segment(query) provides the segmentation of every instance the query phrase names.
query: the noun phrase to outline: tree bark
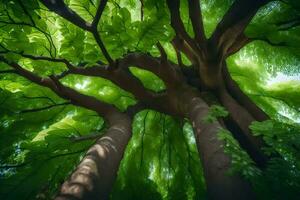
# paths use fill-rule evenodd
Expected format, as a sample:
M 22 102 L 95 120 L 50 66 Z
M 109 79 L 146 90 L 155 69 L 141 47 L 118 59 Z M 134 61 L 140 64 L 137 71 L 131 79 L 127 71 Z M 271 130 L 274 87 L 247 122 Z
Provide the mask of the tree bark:
M 131 136 L 131 120 L 127 115 L 120 113 L 113 113 L 110 117 L 110 127 L 104 135 L 90 148 L 81 162 L 76 169 L 71 175 L 63 184 L 59 193 L 55 199 L 58 200 L 94 200 L 99 199 L 104 200 L 109 199 L 109 195 L 113 184 L 116 178 L 118 169 L 126 147 Z
M 252 116 L 258 121 L 264 121 L 269 119 L 269 116 L 261 109 L 241 90 L 238 85 L 232 78 L 227 68 L 226 64 L 224 64 L 222 68 L 222 72 L 224 81 L 226 85 L 226 87 L 230 93 L 241 105 L 245 107 Z
M 180 94 L 181 98 L 178 102 L 181 106 L 181 108 L 185 115 L 190 121 L 193 128 L 197 146 L 203 167 L 208 193 L 210 199 L 241 199 L 245 200 L 250 199 L 255 199 L 251 188 L 248 182 L 244 180 L 238 175 L 227 175 L 231 165 L 231 161 L 230 156 L 224 153 L 224 142 L 217 138 L 217 134 L 222 127 L 218 122 L 208 123 L 203 120 L 207 115 L 209 111 L 209 107 L 201 98 L 196 90 L 189 88 L 184 88 Z
M 261 137 L 257 137 L 253 136 L 249 127 L 253 121 L 256 121 L 253 117 L 243 106 L 239 105 L 237 101 L 227 92 L 226 88 L 221 88 L 218 95 L 220 100 L 222 104 L 229 112 L 229 116 L 225 119 L 225 123 L 227 123 L 227 126 L 231 128 L 232 133 L 234 133 L 235 138 L 239 141 L 240 145 L 246 150 L 249 155 L 256 163 L 258 167 L 263 168 L 267 165 L 268 157 L 263 153 L 262 148 L 266 145 Z

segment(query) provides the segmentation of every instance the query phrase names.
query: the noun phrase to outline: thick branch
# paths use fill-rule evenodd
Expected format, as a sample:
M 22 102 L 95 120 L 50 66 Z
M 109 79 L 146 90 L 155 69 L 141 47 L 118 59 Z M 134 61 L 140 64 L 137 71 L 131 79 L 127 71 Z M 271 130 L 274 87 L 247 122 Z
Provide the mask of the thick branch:
M 144 69 L 152 72 L 161 78 L 165 83 L 168 89 L 169 88 L 173 87 L 176 85 L 180 83 L 182 83 L 183 79 L 182 75 L 178 69 L 179 69 L 179 67 L 173 63 L 172 63 L 168 61 L 164 58 L 158 59 L 160 58 L 155 58 L 147 54 L 139 53 L 132 53 L 127 55 L 123 58 L 123 62 L 127 63 L 126 67 L 132 66 L 136 66 L 142 69 Z M 162 55 L 164 50 L 161 47 Z M 164 59 L 163 63 L 162 61 Z
M 109 104 L 102 102 L 94 97 L 82 94 L 73 89 L 63 85 L 56 79 L 54 77 L 50 78 L 44 78 L 40 77 L 33 73 L 21 67 L 21 66 L 14 62 L 9 61 L 2 56 L 0 56 L 0 61 L 6 63 L 10 66 L 16 70 L 16 73 L 33 82 L 39 85 L 44 86 L 49 88 L 53 91 L 59 96 L 70 101 L 72 104 L 84 107 L 88 109 L 93 110 L 97 112 L 109 121 L 110 121 L 110 114 L 117 111 L 117 109 L 113 106 Z
M 202 15 L 200 5 L 200 1 L 198 0 L 188 0 L 189 6 L 189 15 L 192 23 L 193 29 L 195 36 L 196 41 L 197 41 L 200 46 L 203 45 L 206 39 L 205 37 L 203 23 L 202 19 Z
M 240 89 L 238 85 L 232 78 L 227 68 L 226 64 L 224 64 L 222 70 L 223 77 L 226 85 L 226 87 L 232 96 L 243 106 L 244 106 L 257 121 L 263 121 L 269 119 L 268 115 L 261 109 Z
M 87 68 L 74 68 L 66 72 L 66 74 L 78 74 L 90 76 L 101 77 L 110 80 L 121 88 L 131 93 L 138 99 L 146 106 L 151 108 L 165 113 L 172 114 L 172 110 L 163 102 L 167 100 L 167 93 L 156 93 L 149 90 L 144 87 L 140 80 L 133 76 L 129 70 L 129 66 L 136 66 L 143 69 L 150 71 L 161 77 L 161 72 L 159 68 L 160 63 L 158 59 L 152 57 L 145 54 L 134 53 L 126 55 L 123 59 L 118 60 L 118 68 L 111 70 L 104 66 L 95 66 Z
M 228 57 L 236 53 L 249 43 L 252 41 L 251 39 L 244 35 L 246 34 L 243 33 L 241 34 L 237 37 L 235 42 L 231 45 L 229 49 L 227 50 L 226 57 Z
M 129 70 L 129 66 L 138 66 L 141 68 L 151 71 L 156 74 L 160 75 L 161 73 L 160 67 L 158 67 L 160 64 L 159 59 L 148 56 L 150 55 L 136 53 L 127 55 L 123 58 L 118 60 L 118 68 L 112 69 L 106 66 L 94 65 L 96 66 L 85 68 L 75 66 L 65 59 L 47 57 L 45 56 L 38 56 L 30 55 L 22 53 L 14 52 L 19 54 L 24 57 L 29 58 L 35 60 L 45 60 L 51 62 L 57 62 L 64 63 L 68 68 L 68 70 L 63 72 L 59 75 L 55 76 L 58 80 L 70 74 L 77 74 L 89 76 L 101 77 L 107 79 L 111 81 L 123 89 L 131 93 L 138 99 L 143 102 L 144 105 L 152 109 L 158 110 L 165 113 L 169 114 L 173 114 L 172 112 L 166 104 L 163 104 L 163 101 L 167 100 L 167 93 L 156 93 L 149 90 L 144 87 L 141 81 L 131 74 Z M 13 70 L 4 71 L 0 73 L 9 73 L 16 72 Z M 172 78 L 168 78 L 168 82 L 173 82 Z M 168 74 L 163 77 L 170 77 Z M 166 67 L 170 67 L 169 65 Z
M 48 9 L 54 12 L 72 23 L 77 26 L 85 30 L 91 31 L 92 27 L 92 25 L 87 22 L 82 18 L 75 12 L 66 5 L 63 0 L 40 0 Z
M 254 16 L 260 7 L 266 4 L 270 0 L 236 0 L 224 16 L 217 26 L 210 39 L 211 44 L 216 48 L 218 53 L 222 57 L 232 45 L 241 33 L 243 33 L 246 27 Z
M 172 40 L 172 44 L 173 44 L 175 48 L 184 53 L 187 58 L 195 65 L 197 65 L 198 61 L 197 58 L 197 54 L 184 40 L 179 38 L 180 37 L 176 37 Z
M 242 106 L 227 92 L 226 88 L 220 89 L 219 99 L 224 107 L 228 110 L 230 114 L 225 120 L 226 125 L 228 126 L 237 140 L 238 140 L 241 146 L 246 150 L 249 155 L 255 162 L 259 168 L 265 168 L 267 163 L 270 158 L 265 155 L 262 148 L 267 146 L 261 137 L 257 137 L 253 136 L 249 127 L 255 120 L 251 114 Z
M 190 37 L 186 31 L 183 23 L 180 16 L 180 0 L 167 0 L 167 4 L 170 12 L 171 18 L 171 25 L 175 32 L 177 36 L 183 39 L 192 47 L 194 51 L 198 51 L 199 50 L 193 39 Z

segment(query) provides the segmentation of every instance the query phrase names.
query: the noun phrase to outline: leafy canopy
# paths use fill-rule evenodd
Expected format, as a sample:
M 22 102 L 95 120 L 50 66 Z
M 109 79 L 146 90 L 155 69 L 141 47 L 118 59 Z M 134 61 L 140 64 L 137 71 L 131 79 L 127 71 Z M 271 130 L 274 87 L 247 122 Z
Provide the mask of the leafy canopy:
M 300 26 L 288 28 L 282 22 L 300 18 L 299 0 L 290 1 L 274 1 L 261 9 L 246 30 L 246 34 L 255 40 L 241 50 L 227 59 L 230 72 L 245 93 L 272 117 L 271 121 L 253 123 L 250 128 L 258 135 L 262 135 L 270 147 L 266 152 L 270 153 L 279 152 L 285 159 L 281 161 L 274 161 L 266 172 L 259 171 L 247 155 L 226 131 L 220 129 L 219 138 L 226 141 L 226 152 L 232 156 L 233 167 L 231 173 L 240 173 L 252 182 L 261 199 L 288 199 L 300 191 L 300 159 L 299 155 L 300 143 Z M 0 199 L 50 199 L 55 193 L 62 182 L 74 168 L 94 140 L 88 140 L 76 142 L 72 138 L 102 132 L 106 128 L 103 119 L 93 112 L 73 105 L 57 96 L 51 91 L 14 74 L 0 74 Z M 133 136 L 126 150 L 111 197 L 113 199 L 205 199 L 206 195 L 203 175 L 190 123 L 150 110 L 144 110 L 136 115 L 133 124 Z M 36 0 L 21 1 L 27 12 L 17 0 L 3 0 L 0 4 L 0 52 L 6 48 L 14 52 L 5 56 L 41 76 L 47 76 L 63 72 L 66 68 L 63 64 L 24 58 L 19 53 L 65 58 L 73 64 L 88 68 L 97 62 L 105 60 L 91 33 L 86 32 L 46 9 Z M 176 56 L 170 41 L 175 34 L 170 26 L 169 13 L 163 0 L 144 0 L 143 17 L 141 16 L 140 1 L 130 0 L 113 0 L 108 2 L 98 28 L 106 47 L 113 58 L 118 58 L 127 53 L 135 51 L 146 52 L 156 56 L 160 54 L 155 46 L 157 41 L 161 42 L 171 60 L 177 63 Z M 77 75 L 64 77 L 63 83 L 81 92 L 113 104 L 122 110 L 138 102 L 133 95 L 123 90 L 108 80 Z M 232 0 L 202 0 L 201 5 L 206 33 L 207 37 L 212 33 L 220 19 L 232 3 Z M 65 0 L 65 2 L 85 20 L 91 22 L 100 0 Z M 157 92 L 165 89 L 164 82 L 151 72 L 131 66 L 130 70 L 149 89 Z M 211 107 L 211 113 L 207 118 L 207 123 L 227 115 L 227 111 L 216 105 Z M 186 1 L 182 1 L 181 13 L 187 32 L 193 34 Z M 10 69 L 7 65 L 0 63 L 0 70 Z M 188 60 L 183 56 L 184 63 L 189 64 Z

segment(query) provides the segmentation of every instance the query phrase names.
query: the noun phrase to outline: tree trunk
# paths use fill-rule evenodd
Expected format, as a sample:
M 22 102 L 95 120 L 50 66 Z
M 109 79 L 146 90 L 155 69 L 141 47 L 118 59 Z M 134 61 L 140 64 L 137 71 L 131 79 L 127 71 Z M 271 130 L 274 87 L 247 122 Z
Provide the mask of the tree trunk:
M 219 92 L 219 98 L 222 104 L 229 112 L 229 116 L 225 120 L 226 125 L 230 128 L 235 137 L 239 142 L 242 147 L 246 150 L 249 155 L 256 163 L 258 167 L 263 168 L 267 165 L 268 157 L 264 155 L 263 150 L 262 152 L 262 147 L 266 146 L 262 138 L 260 137 L 253 136 L 249 127 L 253 121 L 256 121 L 253 117 L 243 106 L 239 105 L 237 101 L 227 92 L 226 88 L 222 88 Z
M 197 146 L 202 163 L 209 197 L 216 200 L 223 199 L 241 199 L 245 200 L 250 199 L 255 199 L 249 183 L 237 175 L 227 175 L 231 165 L 231 160 L 229 156 L 224 153 L 224 143 L 217 138 L 217 134 L 222 127 L 218 122 L 208 123 L 203 120 L 207 115 L 209 111 L 208 105 L 202 100 L 197 92 L 190 88 L 185 88 L 180 95 L 181 99 L 179 102 L 183 111 L 192 124 Z
M 113 184 L 116 178 L 118 169 L 126 147 L 131 136 L 131 119 L 125 114 L 118 113 L 112 115 L 109 121 L 111 126 L 103 136 L 90 148 L 85 156 L 74 172 L 71 175 L 62 186 L 58 196 L 54 199 L 59 200 L 73 200 L 77 199 L 84 200 L 104 200 L 109 199 L 109 195 Z

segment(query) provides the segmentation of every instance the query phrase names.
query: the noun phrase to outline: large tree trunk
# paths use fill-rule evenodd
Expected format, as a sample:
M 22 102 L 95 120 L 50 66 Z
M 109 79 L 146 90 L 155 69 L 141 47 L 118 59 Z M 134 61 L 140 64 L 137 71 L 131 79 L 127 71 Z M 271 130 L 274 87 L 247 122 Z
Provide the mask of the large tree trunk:
M 92 146 L 76 169 L 62 186 L 56 200 L 73 200 L 77 199 L 84 200 L 104 200 L 109 199 L 109 195 L 113 184 L 116 178 L 120 162 L 123 157 L 124 151 L 131 136 L 131 119 L 125 114 L 118 113 L 112 115 L 110 118 L 110 127 L 104 135 Z
M 223 199 L 241 199 L 245 200 L 250 199 L 254 199 L 254 195 L 248 182 L 244 180 L 239 175 L 227 175 L 231 165 L 231 160 L 229 156 L 224 153 L 224 143 L 217 138 L 217 134 L 222 127 L 218 122 L 208 123 L 203 120 L 207 115 L 209 111 L 208 105 L 202 100 L 197 92 L 190 88 L 185 88 L 181 94 L 180 107 L 192 124 L 197 146 L 202 163 L 209 197 L 216 200 Z

